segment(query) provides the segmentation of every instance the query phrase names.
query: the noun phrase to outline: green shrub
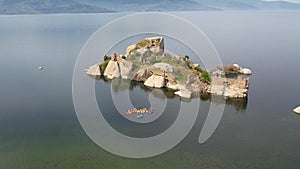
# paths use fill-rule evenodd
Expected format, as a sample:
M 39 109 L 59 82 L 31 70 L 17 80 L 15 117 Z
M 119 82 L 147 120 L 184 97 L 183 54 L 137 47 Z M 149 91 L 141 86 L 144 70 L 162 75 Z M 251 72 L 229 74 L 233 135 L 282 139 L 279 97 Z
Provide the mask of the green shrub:
M 109 58 L 109 60 L 105 60 L 99 64 L 100 69 L 102 72 L 103 73 L 110 60 Z
M 150 40 L 144 39 L 142 40 L 138 43 L 137 44 L 138 47 L 143 47 L 147 46 L 150 42 Z
M 208 83 L 212 82 L 211 81 L 211 77 L 210 74 L 206 71 L 205 71 L 201 73 L 201 79 Z
M 198 66 L 193 69 L 199 72 L 202 72 L 203 71 L 200 66 Z

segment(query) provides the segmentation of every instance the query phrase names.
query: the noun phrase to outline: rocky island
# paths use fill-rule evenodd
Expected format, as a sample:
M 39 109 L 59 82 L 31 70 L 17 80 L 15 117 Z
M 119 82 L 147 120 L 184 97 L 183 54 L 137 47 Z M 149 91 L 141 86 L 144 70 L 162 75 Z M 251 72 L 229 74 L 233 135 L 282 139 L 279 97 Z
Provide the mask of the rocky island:
M 110 56 L 105 55 L 101 63 L 91 66 L 85 70 L 88 75 L 95 77 L 99 77 L 103 76 L 109 79 L 118 78 L 128 79 L 143 83 L 145 86 L 153 88 L 167 88 L 174 91 L 175 94 L 183 98 L 190 98 L 194 95 L 198 95 L 202 93 L 206 93 L 224 96 L 230 98 L 243 98 L 247 97 L 249 85 L 249 77 L 252 73 L 250 69 L 246 68 L 243 68 L 236 64 L 232 64 L 227 66 L 218 66 L 216 69 L 208 71 L 200 67 L 200 65 L 191 61 L 188 56 L 173 56 L 169 53 L 165 52 L 164 47 L 164 39 L 161 37 L 152 37 L 143 39 L 139 42 L 128 47 L 127 47 L 125 55 L 119 55 L 115 53 Z

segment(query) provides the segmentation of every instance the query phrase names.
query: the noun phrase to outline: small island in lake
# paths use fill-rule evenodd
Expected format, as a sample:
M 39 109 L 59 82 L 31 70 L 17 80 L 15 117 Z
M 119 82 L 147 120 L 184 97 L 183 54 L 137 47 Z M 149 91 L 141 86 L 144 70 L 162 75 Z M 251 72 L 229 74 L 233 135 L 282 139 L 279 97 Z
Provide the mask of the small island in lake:
M 103 76 L 109 79 L 118 78 L 128 79 L 143 83 L 145 86 L 153 88 L 167 88 L 173 90 L 175 94 L 183 98 L 191 98 L 193 94 L 199 95 L 201 93 L 206 93 L 224 96 L 230 98 L 244 98 L 248 96 L 249 81 L 249 77 L 251 74 L 251 70 L 247 68 L 243 68 L 236 64 L 232 64 L 227 66 L 219 66 L 212 70 L 205 70 L 198 64 L 191 61 L 188 56 L 172 56 L 171 54 L 164 51 L 164 38 L 160 37 L 152 37 L 143 39 L 136 44 L 131 45 L 127 47 L 125 55 L 119 55 L 115 53 L 111 56 L 107 56 L 105 55 L 101 63 L 91 66 L 85 70 L 88 75 L 95 77 L 99 77 Z

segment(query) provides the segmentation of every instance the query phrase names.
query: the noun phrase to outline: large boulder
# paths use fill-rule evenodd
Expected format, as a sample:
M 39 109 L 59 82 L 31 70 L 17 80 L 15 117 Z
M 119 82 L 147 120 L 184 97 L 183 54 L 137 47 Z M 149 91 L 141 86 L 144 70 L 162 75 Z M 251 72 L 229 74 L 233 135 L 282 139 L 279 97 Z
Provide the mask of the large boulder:
M 121 76 L 119 68 L 118 63 L 117 61 L 110 60 L 104 72 L 104 76 L 105 76 L 110 79 L 112 79 L 116 77 L 120 77 Z
M 228 74 L 226 75 L 231 74 L 236 74 L 236 75 L 240 73 L 241 67 L 237 64 L 233 64 L 225 66 L 224 65 L 224 70 L 225 74 Z
M 131 73 L 133 72 L 131 72 L 133 68 L 133 63 L 130 62 L 124 59 L 122 59 L 122 60 L 119 64 L 120 71 L 121 77 L 125 79 L 129 79 L 131 77 Z
M 237 64 L 233 64 L 225 66 L 224 65 L 224 70 L 225 74 L 237 74 L 235 75 L 239 74 L 250 75 L 252 74 L 252 71 L 248 68 L 244 68 L 240 66 Z
M 205 83 L 200 80 L 199 76 L 194 74 L 189 74 L 191 75 L 188 75 L 186 84 L 186 88 L 190 90 L 190 91 L 197 92 L 205 92 L 206 90 L 207 85 Z
M 149 68 L 145 67 L 144 68 L 140 68 L 133 77 L 133 80 L 141 82 L 142 81 L 144 82 L 145 81 L 151 76 L 151 72 L 150 72 Z
M 186 85 L 190 85 L 196 82 L 200 82 L 200 80 L 199 75 L 191 74 L 189 76 L 188 74 Z
M 86 74 L 93 76 L 101 76 L 101 73 L 100 68 L 98 64 L 96 64 L 91 66 L 87 69 L 85 69 Z
M 241 74 L 247 75 L 251 75 L 252 73 L 252 71 L 248 68 L 242 68 L 240 71 Z
M 153 75 L 149 77 L 144 83 L 144 85 L 150 87 L 161 88 L 165 86 L 165 77 L 156 75 Z
M 225 88 L 222 95 L 230 98 L 243 98 L 247 96 L 247 92 L 248 90 L 246 89 L 232 88 L 228 87 L 230 88 Z
M 173 72 L 173 68 L 170 64 L 161 62 L 160 63 L 156 63 L 152 66 L 154 67 L 161 70 L 165 72 Z

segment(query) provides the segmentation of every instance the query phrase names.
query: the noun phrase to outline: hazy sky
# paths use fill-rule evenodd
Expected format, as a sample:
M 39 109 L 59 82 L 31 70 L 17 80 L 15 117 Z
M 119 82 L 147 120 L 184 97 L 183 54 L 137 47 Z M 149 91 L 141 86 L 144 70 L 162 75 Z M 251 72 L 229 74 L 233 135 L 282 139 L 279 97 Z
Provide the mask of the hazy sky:
M 296 3 L 300 3 L 300 0 L 281 0 L 284 1 L 292 2 Z M 279 1 L 277 0 L 263 0 L 266 1 Z

